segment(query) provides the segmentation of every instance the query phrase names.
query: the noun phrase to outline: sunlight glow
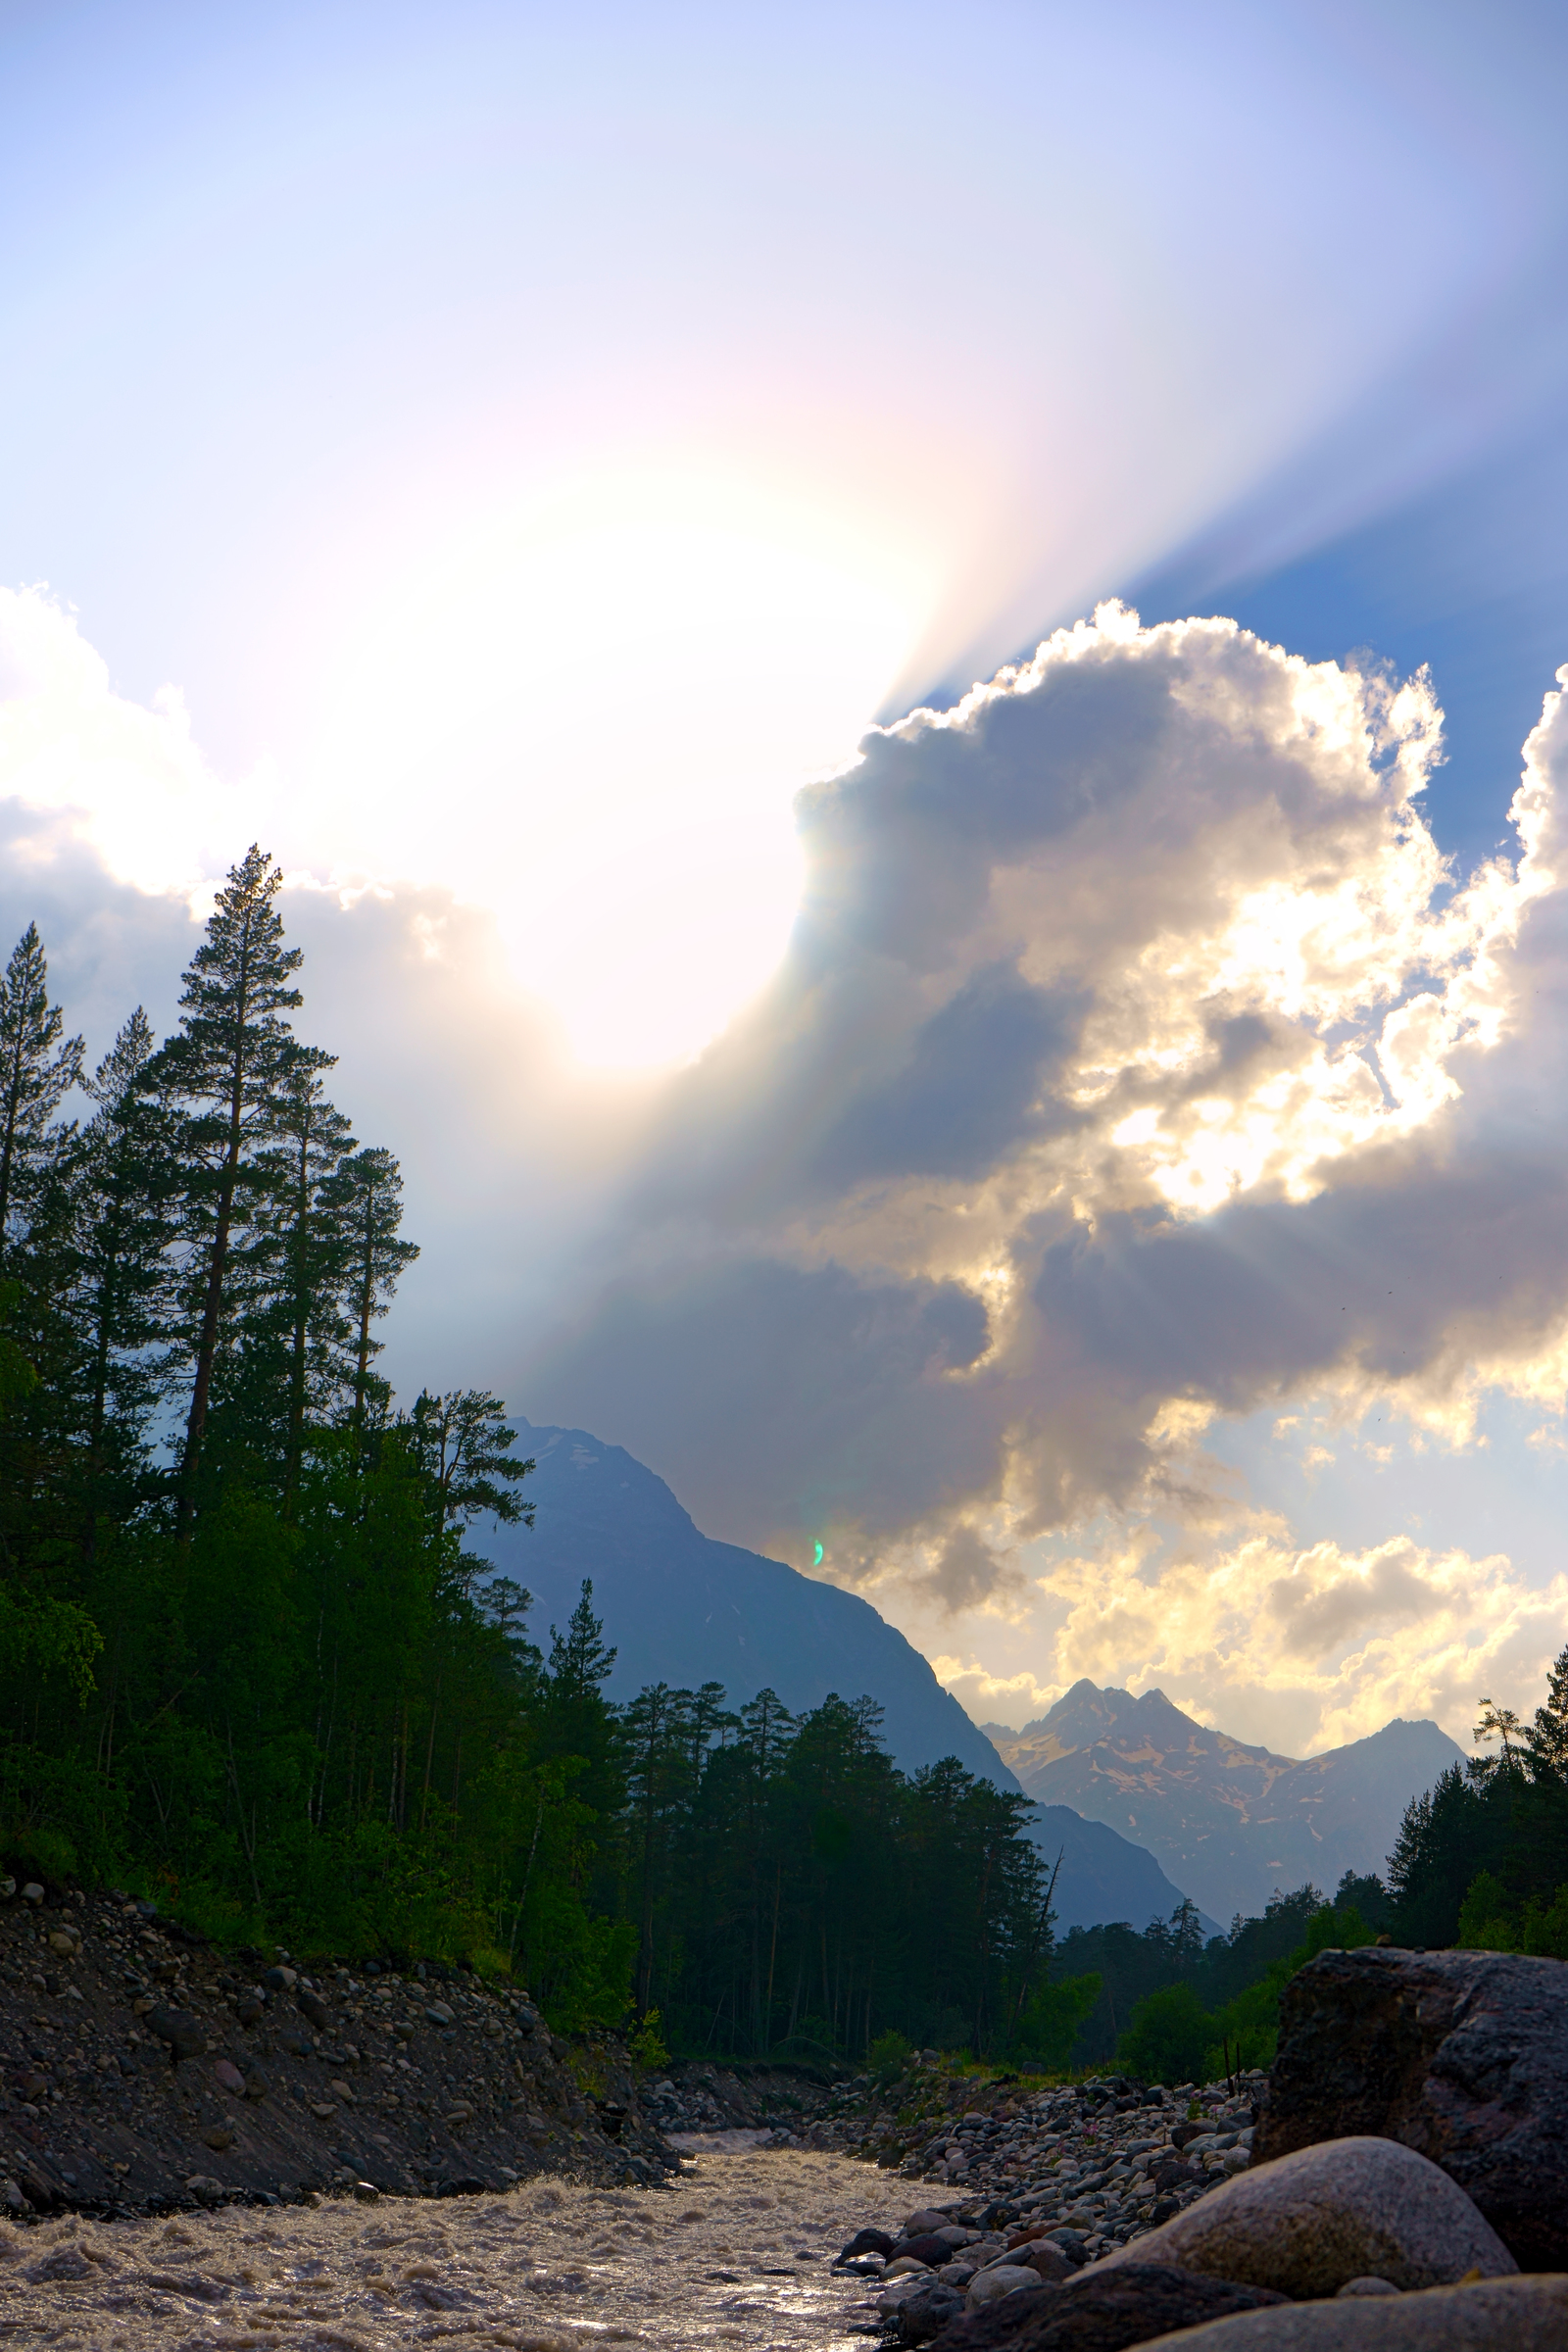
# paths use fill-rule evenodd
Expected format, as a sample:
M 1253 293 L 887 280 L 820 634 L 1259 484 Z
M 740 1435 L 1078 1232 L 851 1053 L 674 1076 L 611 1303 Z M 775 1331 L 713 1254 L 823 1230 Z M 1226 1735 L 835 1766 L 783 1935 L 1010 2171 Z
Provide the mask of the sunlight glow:
M 825 518 L 723 481 L 607 479 L 463 533 L 401 571 L 340 648 L 318 721 L 315 769 L 295 819 L 301 847 L 317 871 L 439 881 L 497 913 L 515 976 L 551 1005 L 575 1055 L 600 1066 L 656 1067 L 698 1053 L 773 970 L 788 937 L 801 880 L 791 803 L 803 782 L 847 759 L 923 617 L 926 585 L 894 551 L 858 544 Z

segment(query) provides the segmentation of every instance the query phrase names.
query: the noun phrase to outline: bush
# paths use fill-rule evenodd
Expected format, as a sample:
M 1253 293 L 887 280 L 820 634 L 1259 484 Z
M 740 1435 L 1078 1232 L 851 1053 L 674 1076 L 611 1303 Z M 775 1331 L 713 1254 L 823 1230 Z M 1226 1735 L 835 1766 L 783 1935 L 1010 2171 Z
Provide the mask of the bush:
M 1458 1943 L 1460 1948 L 1501 1951 L 1568 1959 L 1568 1884 L 1558 1887 L 1549 1902 L 1535 1895 L 1523 1907 L 1512 1901 L 1499 1878 L 1485 1870 L 1471 1884 L 1460 1910 Z
M 1129 2027 L 1120 2036 L 1116 2052 L 1117 2064 L 1146 2082 L 1179 2082 L 1205 2079 L 1207 2052 L 1215 2035 L 1216 2020 L 1206 2012 L 1191 1984 L 1178 1984 L 1148 1995 L 1136 2004 Z
M 670 2055 L 662 2037 L 661 2013 L 658 2008 L 650 2008 L 628 2038 L 628 2051 L 634 2066 L 645 2071 L 662 2070 L 670 2064 Z
M 1027 2005 L 1012 2035 L 1011 2050 L 1048 2071 L 1066 2068 L 1084 2022 L 1101 1996 L 1102 1979 L 1098 1973 L 1088 1973 L 1044 1986 Z
M 873 2040 L 868 2051 L 868 2069 L 880 2086 L 886 2088 L 903 2074 L 912 2053 L 912 2043 L 898 2030 L 889 2030 Z

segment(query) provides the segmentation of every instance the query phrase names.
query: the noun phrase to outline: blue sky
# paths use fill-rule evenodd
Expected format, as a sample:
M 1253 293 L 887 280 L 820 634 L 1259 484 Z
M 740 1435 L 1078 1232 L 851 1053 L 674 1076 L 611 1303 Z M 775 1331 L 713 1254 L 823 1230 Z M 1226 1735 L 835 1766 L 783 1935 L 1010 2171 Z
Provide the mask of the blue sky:
M 1554 1647 L 1558 1270 L 1543 1206 L 1534 1300 L 1488 1311 L 1449 1278 L 1488 1203 L 1545 1198 L 1523 1172 L 1553 1164 L 1557 996 L 1548 821 L 1531 883 L 1469 887 L 1511 831 L 1522 748 L 1568 655 L 1561 11 L 1527 7 L 889 7 L 501 9 L 25 6 L 0 11 L 0 806 L 3 918 L 44 923 L 62 991 L 97 1047 L 137 994 L 164 1019 L 206 890 L 257 834 L 278 854 L 348 1108 L 405 1155 L 423 1256 L 400 1319 L 400 1378 L 489 1378 L 538 1421 L 578 1419 L 653 1460 L 711 1529 L 863 1585 L 981 1711 L 1022 1718 L 1078 1671 L 1165 1683 L 1200 1713 L 1275 1712 L 1306 1745 L 1397 1705 L 1460 1729 L 1477 1673 L 1527 1698 Z M 1460 1169 L 1415 1374 L 1356 1346 L 1146 1361 L 1079 1321 L 1121 1276 L 1117 1220 L 1182 1219 L 1222 1244 L 1228 1207 L 1348 1234 L 1363 1193 Z M 1138 611 L 1031 673 L 1031 702 L 872 747 L 842 792 L 819 786 L 920 701 L 943 709 L 1111 597 Z M 1284 939 L 1329 869 L 1340 876 L 1329 963 L 1304 980 L 1256 951 L 1265 901 Z M 933 866 L 909 823 L 948 824 L 956 792 L 995 853 L 960 938 L 951 911 L 966 827 Z M 1150 843 L 1047 812 L 1072 760 L 1124 796 Z M 1353 693 L 1201 637 L 1159 629 L 1218 614 L 1308 664 L 1354 663 Z M 1015 1316 L 1026 1296 L 1101 1366 L 1080 1406 Z M 1369 746 L 1362 781 L 1288 745 L 1331 708 Z M 1442 757 L 1393 688 L 1427 664 L 1446 721 Z M 705 1367 L 771 1364 L 739 1425 Z M 1142 1106 L 1084 1154 L 1103 1073 Z M 1196 900 L 1238 858 L 1256 886 L 1183 931 Z M 1249 1682 L 1247 1612 L 1298 1629 Z M 1052 1290 L 1068 1224 L 1102 1271 Z M 1210 1050 L 1220 1071 L 1202 1135 L 1183 1121 Z M 1042 717 L 1080 681 L 1088 745 Z M 1372 941 L 1368 892 L 1397 900 L 1397 946 Z M 1306 1659 L 1304 1627 L 1332 1623 L 1361 1646 Z M 1386 1098 L 1374 1118 L 1344 1057 L 1354 1040 Z M 1167 699 L 1159 774 L 1145 770 L 1154 678 Z M 1036 743 L 994 808 L 1002 737 Z M 1185 1629 L 1160 1648 L 1131 1584 Z

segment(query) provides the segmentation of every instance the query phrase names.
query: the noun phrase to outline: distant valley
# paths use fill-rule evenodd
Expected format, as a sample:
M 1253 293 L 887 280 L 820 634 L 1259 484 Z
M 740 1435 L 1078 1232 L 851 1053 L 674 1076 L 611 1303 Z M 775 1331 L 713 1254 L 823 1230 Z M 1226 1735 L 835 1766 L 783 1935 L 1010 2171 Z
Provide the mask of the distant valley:
M 1022 1786 L 1013 1769 L 937 1679 L 927 1660 L 865 1600 L 787 1565 L 703 1535 L 662 1479 L 627 1452 L 582 1430 L 519 1423 L 517 1448 L 538 1463 L 525 1491 L 537 1509 L 534 1529 L 495 1528 L 475 1541 L 493 1563 L 535 1594 L 529 1631 L 547 1644 L 550 1624 L 564 1626 L 586 1578 L 617 1657 L 610 1691 L 623 1701 L 651 1682 L 694 1688 L 709 1680 L 722 1683 L 733 1706 L 770 1686 L 794 1713 L 817 1706 L 832 1690 L 849 1699 L 868 1692 L 883 1706 L 883 1736 L 893 1759 L 909 1772 L 949 1755 L 1004 1789 Z M 1082 1818 L 1074 1800 L 1051 1797 L 1031 1826 L 1049 1861 L 1061 1857 L 1055 1908 L 1061 1928 L 1125 1918 L 1138 1928 L 1168 1915 L 1189 1889 L 1116 1824 Z
M 1301 1762 L 1202 1727 L 1154 1690 L 1138 1696 L 1081 1680 L 1046 1715 L 1015 1732 L 995 1723 L 983 1727 L 1027 1792 L 1048 1804 L 1064 1805 L 1146 1848 L 1201 1908 L 1228 1924 L 1236 1912 L 1259 1913 L 1275 1888 L 1289 1890 L 1310 1880 L 1330 1893 L 1346 1869 L 1382 1874 L 1405 1806 L 1464 1752 L 1434 1722 L 1395 1720 L 1367 1738 Z

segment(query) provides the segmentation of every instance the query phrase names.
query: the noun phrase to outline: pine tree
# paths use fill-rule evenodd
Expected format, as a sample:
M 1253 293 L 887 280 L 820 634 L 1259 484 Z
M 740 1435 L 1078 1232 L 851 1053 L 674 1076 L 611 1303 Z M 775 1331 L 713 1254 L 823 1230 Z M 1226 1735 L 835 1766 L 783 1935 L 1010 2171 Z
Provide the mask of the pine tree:
M 353 1425 L 363 1444 L 371 1405 L 384 1406 L 386 1391 L 371 1372 L 371 1360 L 383 1344 L 372 1335 L 372 1323 L 386 1314 L 401 1271 L 420 1254 L 417 1246 L 400 1238 L 402 1179 L 398 1161 L 390 1151 L 376 1146 L 352 1152 L 342 1160 L 322 1195 L 338 1221 L 344 1243 L 344 1307 L 349 1319 Z
M 533 1458 L 520 1462 L 511 1453 L 516 1432 L 506 1425 L 504 1403 L 485 1391 L 471 1390 L 435 1395 L 423 1390 L 403 1426 L 408 1435 L 430 1490 L 432 1515 L 441 1529 L 454 1522 L 464 1526 L 487 1513 L 508 1524 L 533 1525 L 534 1507 L 510 1491 L 536 1468 Z
M 147 1082 L 155 1052 L 152 1031 L 139 1005 L 121 1029 L 109 1054 L 82 1084 L 98 1110 L 77 1138 L 72 1165 L 75 1312 L 80 1337 L 83 1425 L 87 1460 L 84 1497 L 87 1549 L 92 1551 L 97 1516 L 107 1505 L 106 1480 L 133 1478 L 146 1455 L 150 1420 L 167 1379 L 169 1321 L 172 1306 L 171 1250 L 175 1238 L 178 1171 L 171 1112 Z
M 592 1608 L 593 1581 L 584 1580 L 564 1637 L 552 1624 L 549 1674 L 555 1696 L 564 1705 L 574 1706 L 597 1697 L 601 1687 L 612 1673 L 617 1650 L 603 1643 L 604 1624 Z
M 257 1221 L 270 1243 L 266 1299 L 256 1320 L 281 1340 L 285 1363 L 286 1423 L 281 1435 L 283 1510 L 290 1517 L 299 1482 L 309 1408 L 325 1406 L 349 1328 L 342 1305 L 354 1238 L 348 1230 L 337 1169 L 356 1145 L 348 1120 L 331 1104 L 314 1068 L 291 1069 L 272 1109 L 278 1141 L 260 1160 L 270 1188 Z
M 183 1109 L 183 1144 L 190 1174 L 186 1205 L 191 1277 L 187 1344 L 191 1386 L 178 1483 L 178 1527 L 183 1536 L 193 1517 L 217 1361 L 226 1314 L 234 1308 L 236 1241 L 246 1235 L 270 1172 L 264 1155 L 278 1137 L 278 1106 L 304 1075 L 332 1065 L 334 1057 L 297 1042 L 286 1019 L 303 1002 L 291 979 L 303 960 L 301 950 L 285 948 L 275 902 L 283 877 L 255 844 L 220 893 L 203 941 L 184 976 L 179 1033 L 162 1049 L 157 1075 Z
M 61 1102 L 82 1076 L 83 1040 L 79 1036 L 63 1040 L 64 1014 L 49 1003 L 46 956 L 35 925 L 30 923 L 9 959 L 0 989 L 0 1262 L 5 1261 L 20 1217 L 25 1218 L 29 1198 L 58 1149 L 60 1134 L 55 1123 Z

